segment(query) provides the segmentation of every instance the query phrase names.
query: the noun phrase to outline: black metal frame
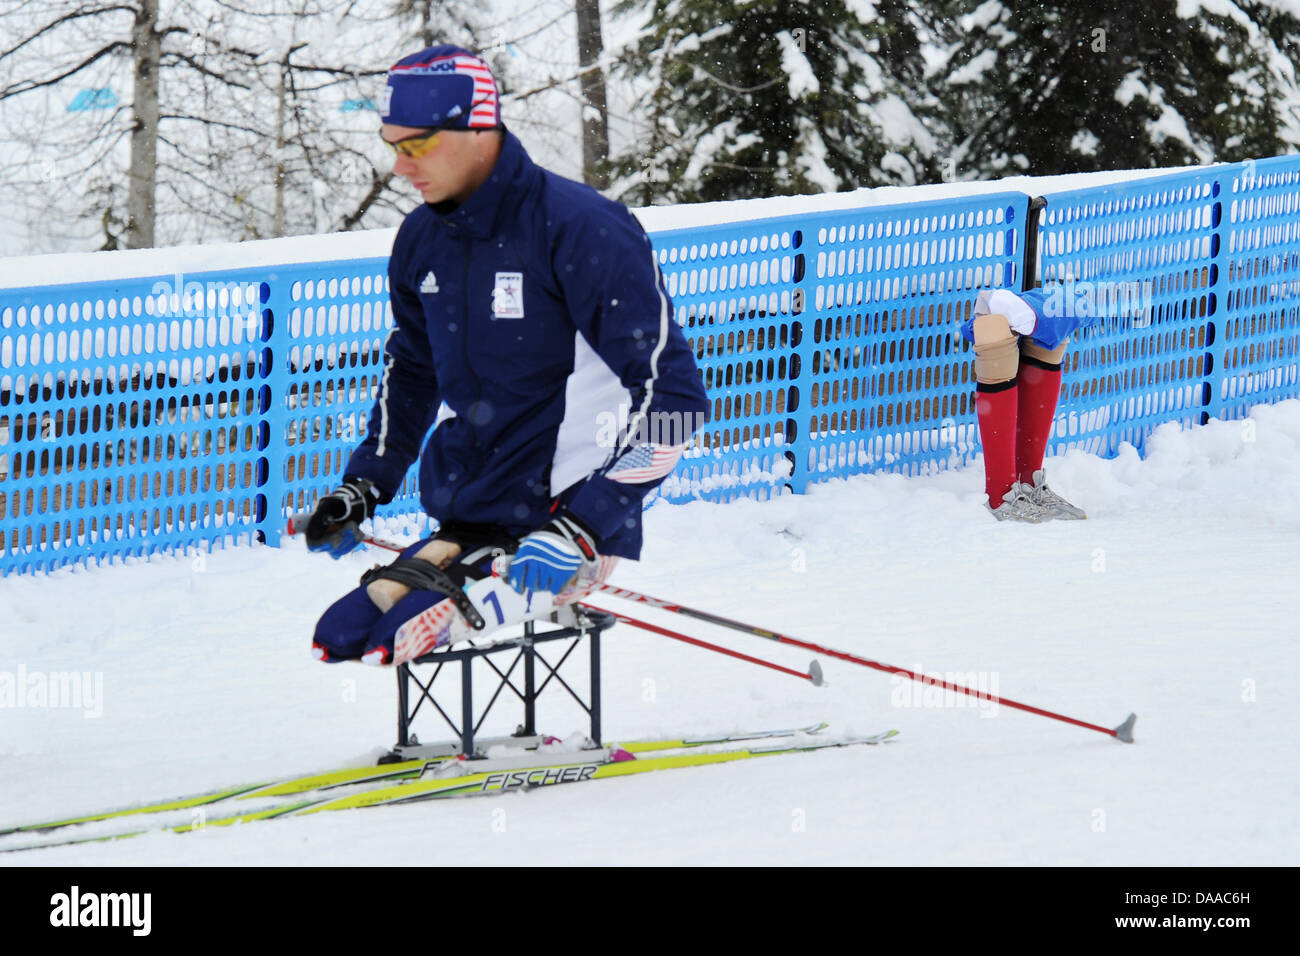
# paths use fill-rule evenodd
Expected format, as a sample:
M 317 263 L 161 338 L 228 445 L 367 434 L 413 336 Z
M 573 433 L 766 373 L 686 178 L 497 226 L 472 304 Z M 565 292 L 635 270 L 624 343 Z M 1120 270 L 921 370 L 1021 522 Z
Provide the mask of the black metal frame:
M 398 740 L 393 750 L 381 763 L 409 758 L 405 752 L 419 746 L 419 740 L 410 730 L 413 719 L 427 700 L 459 739 L 459 753 L 475 756 L 475 737 L 489 713 L 507 687 L 523 703 L 523 720 L 513 736 L 536 735 L 536 701 L 552 680 L 556 680 L 590 717 L 592 742 L 601 745 L 601 716 L 600 643 L 602 633 L 616 622 L 612 614 L 583 609 L 577 611 L 577 624 L 539 632 L 532 621 L 525 623 L 523 634 L 484 645 L 473 645 L 433 652 L 397 667 L 398 713 Z M 435 698 L 433 685 L 444 668 L 455 662 L 460 662 L 461 712 L 459 726 Z M 585 638 L 590 642 L 590 683 L 587 701 L 560 675 L 560 670 Z M 473 694 L 473 662 L 482 659 L 501 679 L 483 710 L 475 720 Z M 537 645 L 558 640 L 572 641 L 554 665 L 539 652 Z M 513 650 L 516 655 L 504 670 L 491 660 L 491 656 Z M 437 665 L 425 682 L 411 668 L 419 664 Z M 511 677 L 522 660 L 523 666 L 523 689 L 519 688 Z M 548 673 L 538 686 L 536 665 L 539 661 Z M 412 684 L 417 689 L 412 706 Z
M 1048 204 L 1046 197 L 1032 197 L 1026 209 L 1024 244 L 1024 259 L 1021 280 L 1022 291 L 1033 290 L 1038 284 L 1038 259 L 1039 231 L 1041 214 Z

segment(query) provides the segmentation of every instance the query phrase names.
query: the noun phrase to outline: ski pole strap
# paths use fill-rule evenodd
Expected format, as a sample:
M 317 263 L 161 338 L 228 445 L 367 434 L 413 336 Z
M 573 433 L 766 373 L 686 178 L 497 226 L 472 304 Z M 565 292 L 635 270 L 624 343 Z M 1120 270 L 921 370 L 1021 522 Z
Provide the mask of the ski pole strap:
M 461 586 L 453 577 L 433 563 L 419 558 L 400 558 L 386 566 L 376 566 L 362 575 L 361 582 L 363 586 L 375 580 L 382 579 L 394 580 L 413 589 L 435 591 L 451 599 L 458 610 L 474 630 L 485 630 L 486 623 Z

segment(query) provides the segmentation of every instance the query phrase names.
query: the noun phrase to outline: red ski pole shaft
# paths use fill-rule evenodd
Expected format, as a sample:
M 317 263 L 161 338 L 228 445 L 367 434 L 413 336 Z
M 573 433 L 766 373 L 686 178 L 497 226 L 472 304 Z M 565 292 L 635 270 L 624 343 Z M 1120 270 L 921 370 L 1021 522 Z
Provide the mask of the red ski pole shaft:
M 815 686 L 825 685 L 820 666 L 814 659 L 807 674 L 772 662 L 738 652 L 652 624 L 600 607 L 583 602 L 579 606 L 613 616 L 617 621 L 677 640 L 810 681 Z
M 943 680 L 914 673 L 908 669 L 885 664 L 703 611 L 666 601 L 608 584 L 598 584 L 596 590 L 629 600 L 687 616 L 777 642 L 799 647 L 832 657 L 887 673 L 899 674 L 916 681 L 937 686 L 953 691 L 1106 734 L 1125 742 L 1133 742 L 1132 730 L 1137 716 L 1133 713 L 1118 727 L 1112 729 Z

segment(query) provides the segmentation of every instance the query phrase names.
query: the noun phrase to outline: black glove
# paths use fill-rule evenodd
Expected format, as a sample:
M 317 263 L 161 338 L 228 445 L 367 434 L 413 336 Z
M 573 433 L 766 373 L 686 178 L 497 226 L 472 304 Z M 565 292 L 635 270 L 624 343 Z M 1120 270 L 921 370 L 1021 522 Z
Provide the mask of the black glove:
M 359 526 L 361 522 L 372 516 L 382 497 L 373 484 L 366 479 L 345 477 L 344 483 L 336 490 L 318 500 L 306 527 L 305 536 L 309 550 L 326 552 L 336 559 L 358 547 L 363 539 Z

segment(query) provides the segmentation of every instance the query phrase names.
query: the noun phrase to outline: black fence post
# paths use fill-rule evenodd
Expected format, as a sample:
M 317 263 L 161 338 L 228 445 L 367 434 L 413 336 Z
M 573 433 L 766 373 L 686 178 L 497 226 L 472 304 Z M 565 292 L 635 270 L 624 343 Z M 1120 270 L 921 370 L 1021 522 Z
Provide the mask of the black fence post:
M 1025 224 L 1024 261 L 1022 271 L 1022 291 L 1032 290 L 1038 282 L 1038 265 L 1039 223 L 1042 210 L 1048 205 L 1046 197 L 1038 196 L 1030 199 L 1027 207 Z

